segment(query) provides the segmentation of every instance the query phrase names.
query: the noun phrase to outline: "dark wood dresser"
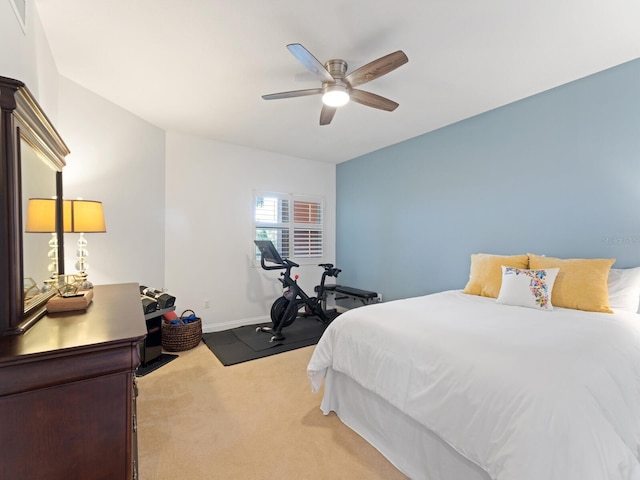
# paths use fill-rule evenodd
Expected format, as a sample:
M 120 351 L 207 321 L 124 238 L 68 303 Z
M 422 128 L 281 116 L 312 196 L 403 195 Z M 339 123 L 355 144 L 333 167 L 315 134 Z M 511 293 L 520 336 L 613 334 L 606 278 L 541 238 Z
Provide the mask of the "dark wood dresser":
M 137 459 L 135 405 L 136 398 L 135 371 L 139 363 L 139 345 L 146 335 L 146 327 L 137 283 L 95 286 L 92 303 L 86 311 L 48 314 L 22 335 L 0 338 L 0 479 L 23 480 L 29 479 L 50 480 L 129 480 L 137 477 Z

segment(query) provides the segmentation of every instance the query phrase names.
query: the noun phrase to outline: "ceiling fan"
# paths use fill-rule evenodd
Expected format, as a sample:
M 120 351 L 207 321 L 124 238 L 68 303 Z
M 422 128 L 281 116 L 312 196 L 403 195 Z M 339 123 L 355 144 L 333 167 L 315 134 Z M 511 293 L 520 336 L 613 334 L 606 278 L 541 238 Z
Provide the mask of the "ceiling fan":
M 384 97 L 354 88 L 358 86 L 376 79 L 392 71 L 408 62 L 407 56 L 400 50 L 377 59 L 361 67 L 346 75 L 348 65 L 344 60 L 338 59 L 329 60 L 323 66 L 302 44 L 294 43 L 286 46 L 293 56 L 322 81 L 322 87 L 263 95 L 263 99 L 270 100 L 322 94 L 323 105 L 320 116 L 320 125 L 328 125 L 332 120 L 338 108 L 351 100 L 366 106 L 387 111 L 394 111 L 399 104 Z

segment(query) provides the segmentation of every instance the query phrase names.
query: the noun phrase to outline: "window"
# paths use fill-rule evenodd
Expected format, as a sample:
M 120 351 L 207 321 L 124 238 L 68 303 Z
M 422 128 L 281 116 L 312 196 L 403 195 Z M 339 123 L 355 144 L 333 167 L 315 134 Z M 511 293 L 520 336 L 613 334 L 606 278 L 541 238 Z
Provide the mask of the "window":
M 302 259 L 323 257 L 323 200 L 318 197 L 261 192 L 257 192 L 254 196 L 254 212 L 255 240 L 270 240 L 283 258 Z M 256 248 L 256 259 L 260 259 L 260 254 Z

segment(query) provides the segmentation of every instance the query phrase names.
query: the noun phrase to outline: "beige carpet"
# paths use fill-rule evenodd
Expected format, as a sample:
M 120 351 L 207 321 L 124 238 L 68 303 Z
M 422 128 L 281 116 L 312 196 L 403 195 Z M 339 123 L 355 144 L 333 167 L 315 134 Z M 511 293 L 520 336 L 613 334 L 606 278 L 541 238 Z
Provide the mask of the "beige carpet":
M 306 367 L 314 347 L 308 347 L 232 366 L 225 368 L 202 342 L 196 349 L 180 353 L 180 357 L 154 372 L 138 379 L 138 436 L 139 478 L 143 480 L 276 479 L 309 479 L 390 480 L 406 478 L 369 444 L 341 423 L 335 414 L 324 416 L 319 409 L 321 394 L 312 394 L 306 375 Z

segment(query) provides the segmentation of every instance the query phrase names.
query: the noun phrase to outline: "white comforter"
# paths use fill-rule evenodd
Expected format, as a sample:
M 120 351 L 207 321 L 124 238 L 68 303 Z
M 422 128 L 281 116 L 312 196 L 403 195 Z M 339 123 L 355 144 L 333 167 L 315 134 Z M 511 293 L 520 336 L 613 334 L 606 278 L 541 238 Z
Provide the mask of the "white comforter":
M 441 437 L 460 453 L 486 470 L 493 480 L 587 480 L 640 479 L 640 316 L 633 314 L 603 314 L 556 308 L 551 312 L 497 304 L 491 299 L 463 294 L 459 290 L 447 292 L 357 308 L 342 314 L 328 327 L 316 348 L 308 366 L 308 372 L 314 391 L 319 390 L 328 367 L 344 373 Z

